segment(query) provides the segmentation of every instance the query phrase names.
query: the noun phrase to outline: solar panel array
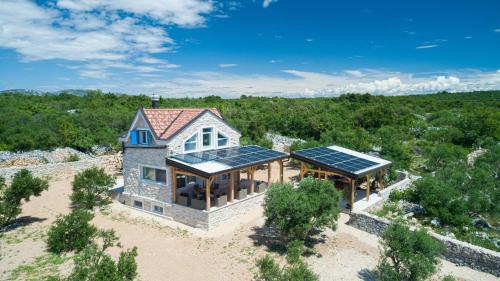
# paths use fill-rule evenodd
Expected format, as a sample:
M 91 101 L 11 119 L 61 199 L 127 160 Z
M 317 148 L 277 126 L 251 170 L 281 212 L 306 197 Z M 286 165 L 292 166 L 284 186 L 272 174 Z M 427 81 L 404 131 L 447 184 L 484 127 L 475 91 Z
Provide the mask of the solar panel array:
M 255 163 L 270 161 L 280 157 L 286 156 L 286 154 L 284 153 L 268 149 L 258 146 L 252 146 L 235 147 L 199 152 L 175 155 L 170 157 L 190 164 L 196 164 L 211 161 L 215 161 L 231 167 L 237 167 L 249 165 Z
M 317 147 L 315 148 L 306 149 L 293 152 L 293 154 L 304 157 L 304 158 L 313 160 L 322 164 L 326 166 L 330 166 L 337 169 L 352 173 L 368 168 L 372 166 L 378 165 L 379 163 L 355 156 L 342 152 L 325 147 Z

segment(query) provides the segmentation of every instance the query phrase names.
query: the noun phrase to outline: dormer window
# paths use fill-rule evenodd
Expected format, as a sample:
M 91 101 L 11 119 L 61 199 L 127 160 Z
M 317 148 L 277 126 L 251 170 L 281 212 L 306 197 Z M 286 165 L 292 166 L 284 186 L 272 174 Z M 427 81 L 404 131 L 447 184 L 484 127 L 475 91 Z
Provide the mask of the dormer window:
M 192 151 L 197 149 L 197 138 L 198 134 L 196 133 L 190 137 L 184 144 L 184 151 L 187 152 Z
M 148 130 L 143 129 L 139 129 L 137 130 L 132 130 L 130 133 L 130 143 L 134 145 L 149 145 L 151 142 L 151 138 L 150 131 Z
M 138 131 L 139 135 L 139 144 L 145 145 L 149 144 L 149 132 L 146 130 L 140 130 Z
M 213 128 L 203 128 L 203 148 L 210 148 L 212 145 L 212 140 Z
M 219 147 L 224 147 L 228 145 L 228 137 L 223 134 L 220 132 L 218 132 L 217 137 L 218 148 Z

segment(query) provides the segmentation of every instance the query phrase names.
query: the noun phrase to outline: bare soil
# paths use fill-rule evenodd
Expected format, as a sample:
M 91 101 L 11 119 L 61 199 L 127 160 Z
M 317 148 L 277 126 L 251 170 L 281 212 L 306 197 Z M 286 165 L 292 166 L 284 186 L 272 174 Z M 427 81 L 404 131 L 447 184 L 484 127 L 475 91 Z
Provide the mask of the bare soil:
M 137 258 L 140 280 L 252 280 L 255 272 L 255 260 L 270 252 L 283 262 L 285 258 L 279 254 L 279 247 L 273 246 L 274 237 L 271 231 L 265 227 L 261 208 L 257 207 L 254 211 L 210 232 L 191 228 L 169 220 L 135 210 L 114 202 L 106 211 L 97 212 L 94 222 L 100 228 L 114 228 L 117 232 L 125 249 L 137 245 L 139 254 Z M 23 206 L 24 225 L 8 231 L 0 239 L 0 280 L 12 280 L 12 271 L 22 265 L 33 263 L 36 258 L 46 254 L 44 241 L 47 229 L 58 215 L 70 212 L 68 195 L 71 191 L 71 176 L 64 176 L 56 181 L 52 181 L 48 191 Z M 379 255 L 379 245 L 377 237 L 344 224 L 348 219 L 348 214 L 342 214 L 336 231 L 328 230 L 315 236 L 315 244 L 306 260 L 322 280 L 370 280 L 370 271 L 376 265 Z M 459 280 L 499 280 L 493 276 L 464 267 L 459 267 L 442 260 L 442 267 L 434 280 L 439 280 L 446 274 L 451 274 Z M 285 168 L 285 180 L 297 174 L 297 170 Z M 257 177 L 267 178 L 267 170 L 257 171 Z M 116 256 L 118 248 L 111 252 Z M 278 171 L 273 171 L 273 175 L 278 175 Z

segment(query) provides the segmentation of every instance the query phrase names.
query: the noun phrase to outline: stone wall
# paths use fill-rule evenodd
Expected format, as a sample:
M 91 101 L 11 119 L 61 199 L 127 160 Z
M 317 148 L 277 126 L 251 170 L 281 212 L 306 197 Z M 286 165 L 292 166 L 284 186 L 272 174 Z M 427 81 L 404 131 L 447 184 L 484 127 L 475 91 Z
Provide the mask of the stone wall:
M 120 155 L 107 155 L 105 156 L 93 157 L 78 161 L 42 164 L 27 166 L 16 166 L 4 168 L 0 168 L 0 177 L 4 177 L 8 180 L 16 173 L 22 169 L 26 169 L 32 172 L 35 177 L 60 177 L 66 175 L 71 175 L 85 169 L 96 166 L 105 168 L 108 173 L 114 173 L 121 167 Z
M 229 126 L 211 113 L 207 112 L 200 117 L 194 122 L 175 136 L 168 144 L 168 149 L 170 154 L 177 154 L 184 153 L 184 142 L 195 133 L 198 132 L 198 149 L 200 149 L 202 137 L 201 132 L 202 128 L 207 127 L 213 127 L 215 131 L 214 132 L 215 139 L 213 141 L 216 146 L 217 142 L 217 131 L 219 131 L 225 135 L 229 138 L 228 146 L 239 146 L 240 133 Z M 212 147 L 215 149 L 216 147 Z
M 124 188 L 125 192 L 130 194 L 149 198 L 155 200 L 170 203 L 171 201 L 171 168 L 166 166 L 165 160 L 166 156 L 166 148 L 143 148 L 127 147 L 123 156 L 123 164 Z M 162 169 L 166 169 L 166 184 L 159 184 L 151 181 L 141 180 L 141 172 L 142 166 L 147 166 Z
M 437 234 L 431 232 L 430 234 L 437 240 L 441 242 L 445 245 L 445 249 L 443 256 L 445 259 L 460 266 L 465 266 L 500 277 L 500 253 L 464 242 Z M 376 216 L 363 211 L 351 213 L 348 224 L 354 227 L 372 234 L 380 235 L 390 223 L 387 219 Z
M 257 193 L 254 195 L 241 200 L 235 200 L 235 202 L 222 207 L 213 207 L 210 211 L 200 210 L 176 204 L 168 204 L 145 197 L 124 192 L 119 196 L 118 201 L 129 206 L 134 206 L 134 201 L 138 201 L 142 203 L 142 211 L 156 214 L 164 217 L 190 226 L 207 230 L 213 229 L 225 223 L 229 223 L 233 220 L 237 220 L 239 216 L 255 211 L 262 205 L 264 198 L 264 193 Z M 162 213 L 153 212 L 153 205 L 164 207 L 164 212 Z

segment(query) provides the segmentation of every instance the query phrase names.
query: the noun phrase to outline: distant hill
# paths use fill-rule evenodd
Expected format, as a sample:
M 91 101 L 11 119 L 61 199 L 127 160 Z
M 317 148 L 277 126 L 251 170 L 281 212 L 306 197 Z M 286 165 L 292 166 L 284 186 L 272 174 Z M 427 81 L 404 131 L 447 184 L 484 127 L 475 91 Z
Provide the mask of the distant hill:
M 90 90 L 76 89 L 68 89 L 57 91 L 49 91 L 47 92 L 29 89 L 7 89 L 9 90 L 4 90 L 0 91 L 0 94 L 11 93 L 26 95 L 58 95 L 62 93 L 73 94 L 71 95 L 79 96 L 83 96 Z

